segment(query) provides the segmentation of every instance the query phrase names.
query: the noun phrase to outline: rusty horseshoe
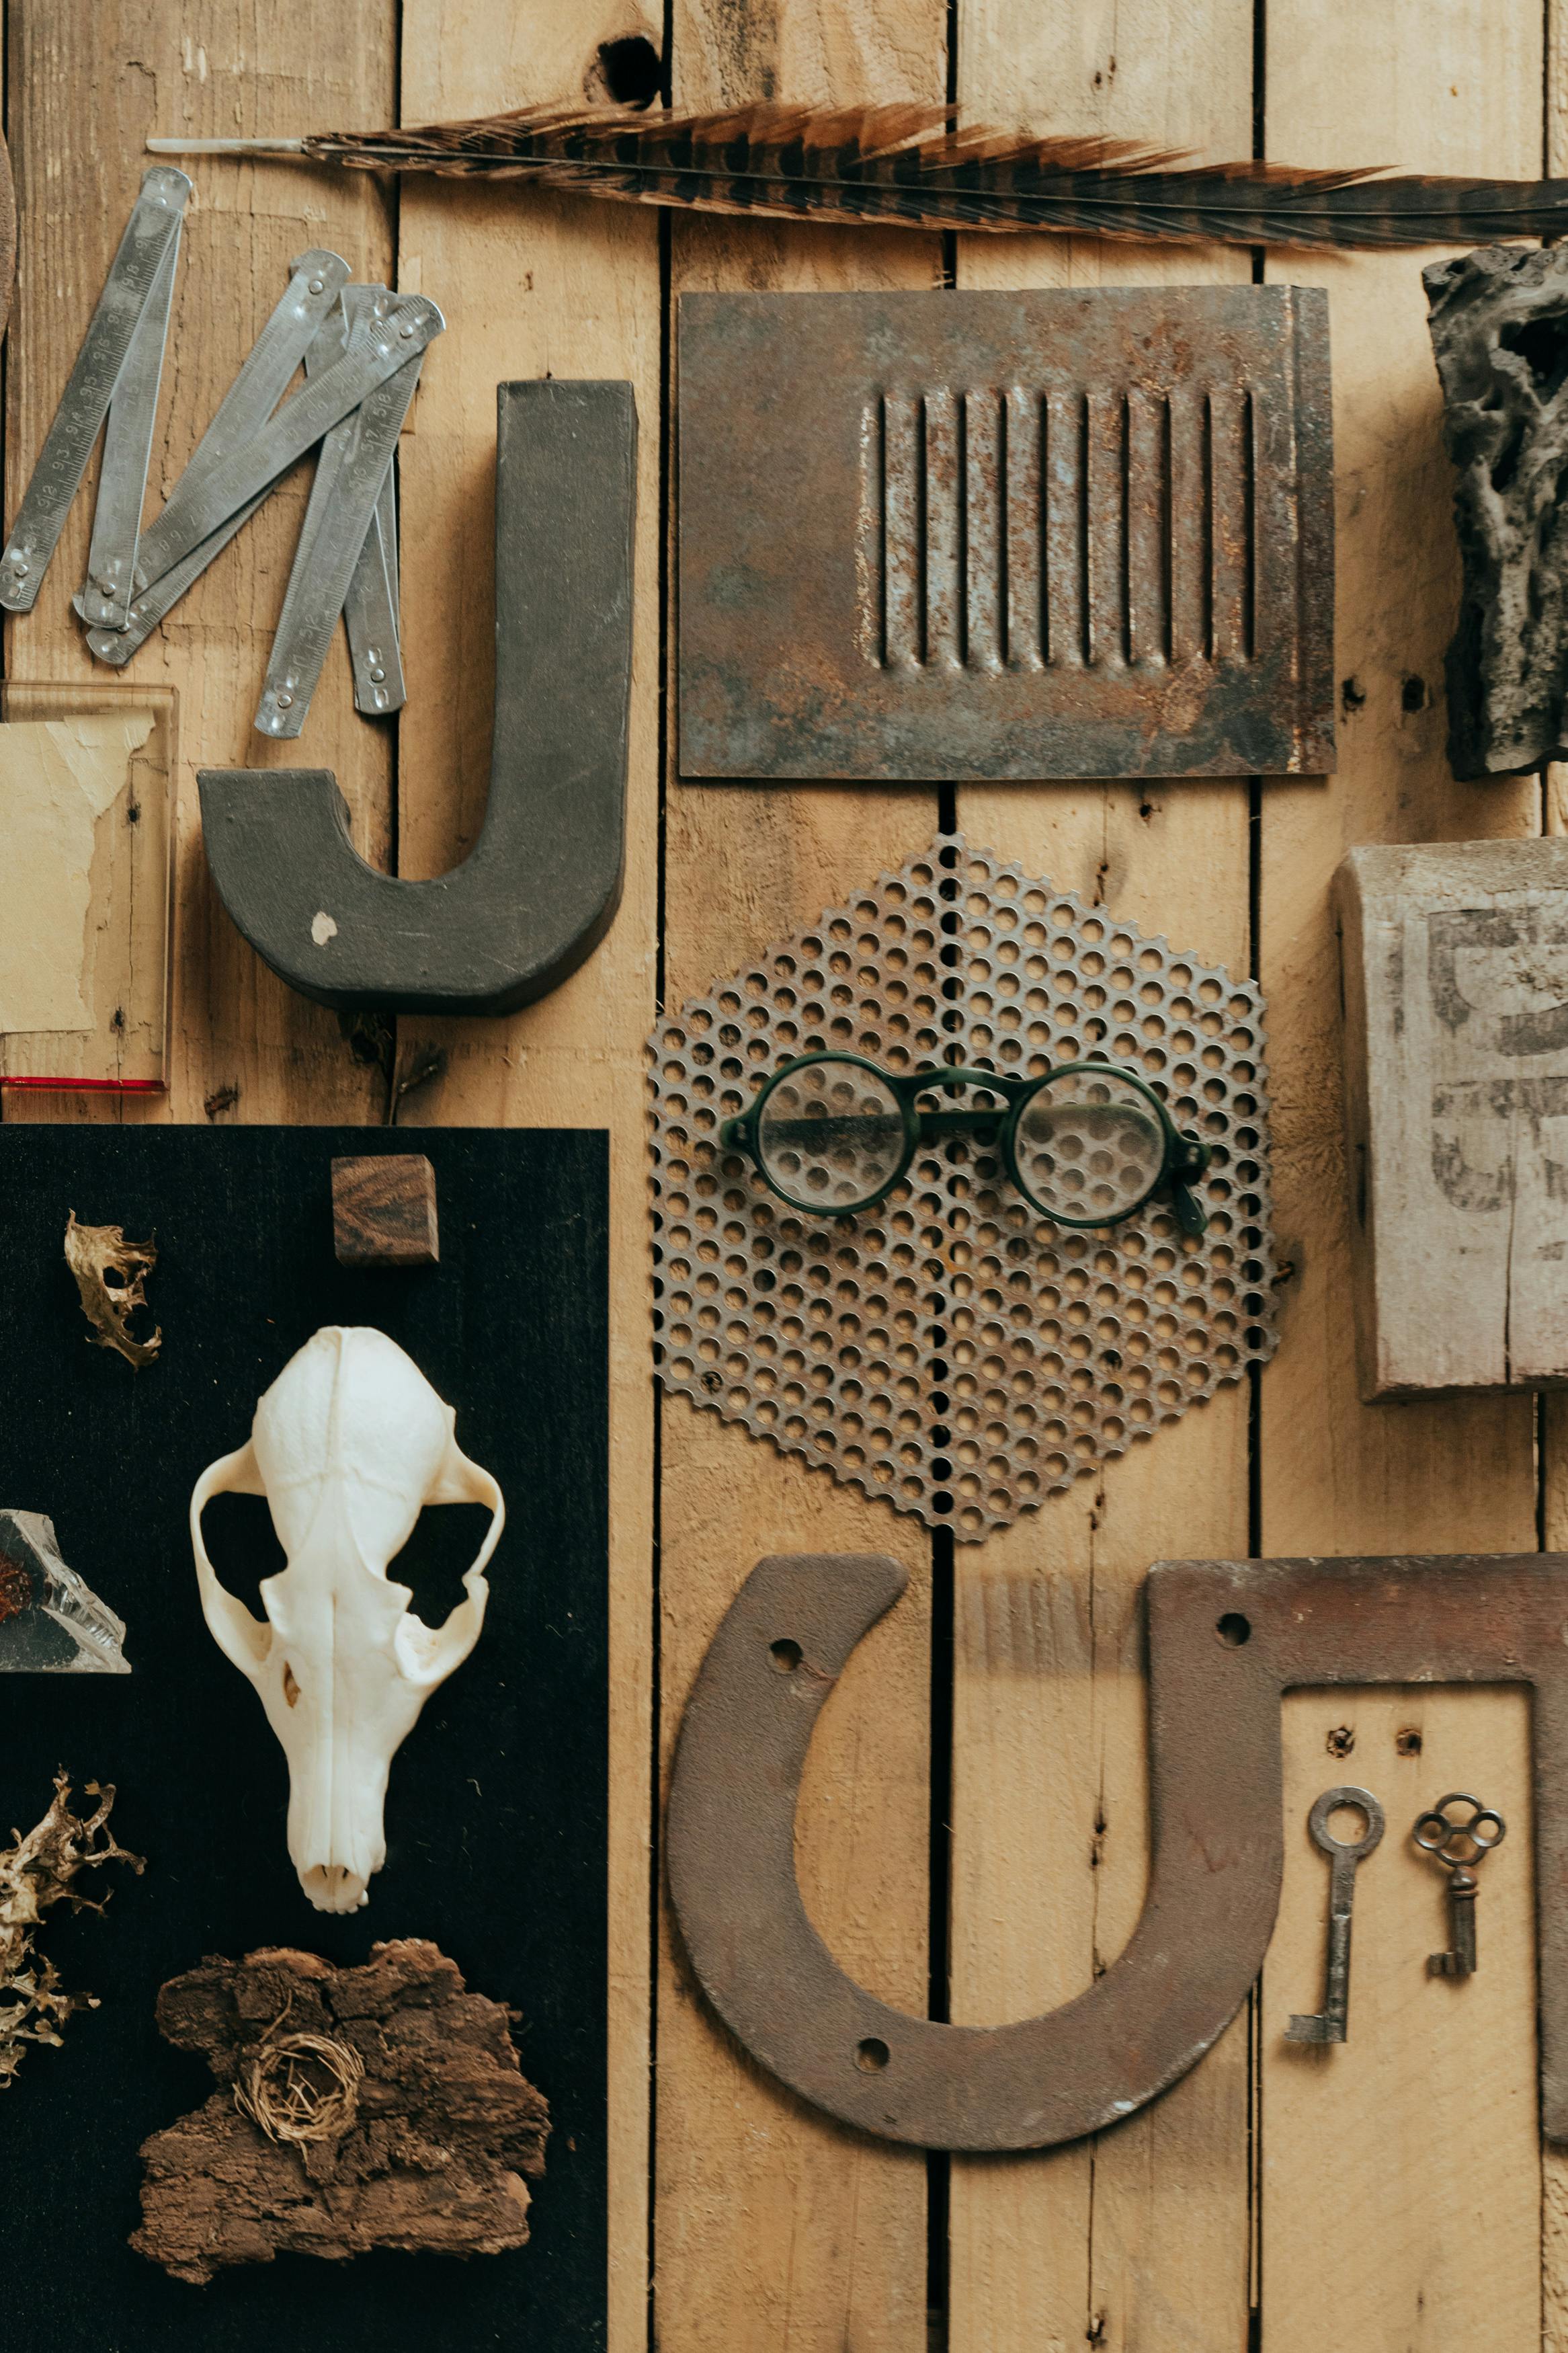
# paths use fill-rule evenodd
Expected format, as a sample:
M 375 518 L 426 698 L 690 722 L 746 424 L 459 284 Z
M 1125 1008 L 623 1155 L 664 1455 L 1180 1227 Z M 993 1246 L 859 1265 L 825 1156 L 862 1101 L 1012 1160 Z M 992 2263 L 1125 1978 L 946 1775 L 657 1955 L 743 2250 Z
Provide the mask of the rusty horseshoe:
M 1178 2080 L 1213 2046 L 1257 1978 L 1275 1922 L 1283 1863 L 1280 1694 L 1299 1684 L 1519 1683 L 1532 1686 L 1542 2127 L 1552 2140 L 1568 2136 L 1568 1554 L 1158 1563 L 1146 1579 L 1152 1854 L 1147 1901 L 1126 1950 L 1085 1993 L 1042 2017 L 987 2029 L 937 2023 L 887 2007 L 847 1976 L 810 1924 L 797 1888 L 794 1847 L 798 1786 L 817 1715 L 858 1642 L 903 1593 L 908 1573 L 890 1557 L 784 1555 L 759 1562 L 730 1608 L 699 1672 L 681 1726 L 667 1816 L 669 1889 L 690 1962 L 710 2002 L 753 2058 L 813 2105 L 871 2135 L 931 2147 L 985 2152 L 1049 2147 L 1117 2123 Z

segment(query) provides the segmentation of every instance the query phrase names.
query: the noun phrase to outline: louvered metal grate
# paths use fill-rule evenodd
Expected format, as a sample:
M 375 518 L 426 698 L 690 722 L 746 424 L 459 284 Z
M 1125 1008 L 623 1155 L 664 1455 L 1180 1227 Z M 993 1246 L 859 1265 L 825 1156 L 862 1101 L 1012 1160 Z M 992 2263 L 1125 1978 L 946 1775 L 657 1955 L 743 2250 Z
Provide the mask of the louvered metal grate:
M 997 388 L 883 396 L 866 409 L 867 493 L 862 505 L 861 647 L 875 668 L 1035 670 L 1191 669 L 1254 659 L 1258 563 L 1255 489 L 1258 417 L 1251 391 L 1066 395 Z M 1205 533 L 1179 531 L 1176 518 L 1192 510 L 1210 518 Z
M 684 775 L 910 779 L 1318 772 L 1332 765 L 1331 533 L 1326 298 L 1313 289 L 1219 287 L 1081 293 L 685 298 L 681 310 L 680 753 Z

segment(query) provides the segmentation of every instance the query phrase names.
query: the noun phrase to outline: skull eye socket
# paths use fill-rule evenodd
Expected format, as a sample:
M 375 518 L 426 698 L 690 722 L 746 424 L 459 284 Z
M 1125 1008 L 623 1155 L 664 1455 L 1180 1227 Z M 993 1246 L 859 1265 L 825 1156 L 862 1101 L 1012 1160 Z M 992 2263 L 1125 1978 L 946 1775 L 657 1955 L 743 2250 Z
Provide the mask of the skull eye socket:
M 212 1496 L 203 1514 L 204 1537 L 216 1571 L 224 1586 L 258 1616 L 265 1613 L 259 1588 L 268 1578 L 285 1571 L 289 1559 L 275 1532 L 268 1503 L 263 1496 L 226 1493 Z
M 479 1503 L 446 1504 L 423 1509 L 406 1541 L 388 1563 L 388 1577 L 411 1590 L 413 1614 L 429 1627 L 437 1627 L 467 1598 L 463 1577 L 484 1540 L 489 1525 L 489 1509 Z
M 284 1665 L 282 1683 L 283 1694 L 288 1705 L 292 1708 L 298 1704 L 300 1688 L 289 1663 L 286 1662 Z

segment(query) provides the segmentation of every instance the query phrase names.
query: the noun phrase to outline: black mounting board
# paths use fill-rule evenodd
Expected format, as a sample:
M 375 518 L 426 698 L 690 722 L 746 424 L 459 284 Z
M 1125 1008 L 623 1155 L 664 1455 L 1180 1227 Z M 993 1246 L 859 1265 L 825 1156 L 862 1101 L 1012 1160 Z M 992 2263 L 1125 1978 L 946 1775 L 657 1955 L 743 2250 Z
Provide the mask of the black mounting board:
M 332 1254 L 331 1156 L 409 1149 L 405 1130 L 9 1125 L 0 1130 L 0 1235 L 6 1366 L 0 1499 L 51 1514 L 66 1557 L 126 1620 L 130 1677 L 0 1675 L 0 1836 L 42 1817 L 57 1767 L 120 1785 L 112 1827 L 149 1864 L 142 1879 L 113 1866 L 104 1916 L 53 1915 L 41 1942 L 66 1982 L 102 2000 L 68 2022 L 62 2049 L 31 2049 L 0 2105 L 0 2340 L 24 2353 L 270 2353 L 309 2341 L 345 2353 L 603 2347 L 605 2323 L 607 1151 L 604 1132 L 419 1130 L 438 1183 L 442 1262 L 416 1270 L 346 1270 Z M 434 1938 L 479 1991 L 513 2005 L 522 2070 L 550 2098 L 554 2126 L 523 2250 L 469 2261 L 379 2253 L 340 2263 L 291 2255 L 194 2287 L 172 2280 L 125 2243 L 139 2219 L 140 2141 L 205 2099 L 214 2084 L 204 2063 L 161 2042 L 153 2013 L 158 1985 L 204 1957 L 285 1943 L 351 1963 L 399 1935 Z M 185 1522 L 191 1487 L 205 1463 L 245 1440 L 258 1396 L 319 1325 L 373 1323 L 394 1336 L 456 1409 L 458 1442 L 501 1482 L 508 1507 L 484 1631 L 471 1657 L 431 1698 L 392 1766 L 387 1862 L 355 1915 L 318 1915 L 301 1894 L 285 1848 L 286 1764 L 256 1696 L 216 1649 L 202 1618 Z M 90 1342 L 60 1245 L 68 1209 L 159 1247 L 147 1297 L 163 1333 L 161 1356 L 141 1371 Z M 427 1510 L 398 1566 L 431 1620 L 457 1598 L 487 1515 L 455 1505 Z M 259 1499 L 219 1498 L 206 1516 L 214 1559 L 246 1599 L 281 1558 Z

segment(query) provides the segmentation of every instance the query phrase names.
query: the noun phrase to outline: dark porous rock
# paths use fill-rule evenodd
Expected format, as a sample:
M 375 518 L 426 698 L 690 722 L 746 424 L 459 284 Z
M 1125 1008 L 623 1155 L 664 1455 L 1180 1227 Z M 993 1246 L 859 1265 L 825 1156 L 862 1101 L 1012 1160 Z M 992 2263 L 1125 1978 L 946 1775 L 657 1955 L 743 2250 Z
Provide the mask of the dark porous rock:
M 1424 270 L 1431 336 L 1445 399 L 1445 441 L 1458 474 L 1454 505 L 1464 565 L 1460 622 L 1447 659 L 1450 764 L 1458 780 L 1529 772 L 1568 754 L 1568 512 L 1563 494 L 1568 451 L 1568 245 L 1542 249 L 1493 245 Z
M 458 1968 L 428 1941 L 403 1940 L 375 1946 L 368 1964 L 341 1968 L 303 1951 L 268 1948 L 237 1961 L 213 1958 L 162 1988 L 156 2011 L 161 2031 L 173 2044 L 205 2055 L 219 2085 L 205 2105 L 143 2143 L 142 2223 L 130 2243 L 178 2278 L 203 2284 L 221 2268 L 296 2251 L 340 2260 L 376 2247 L 463 2255 L 498 2253 L 525 2244 L 530 2196 L 522 2178 L 542 2175 L 549 2116 L 546 2100 L 521 2074 L 505 2006 L 468 1990 Z M 257 2097 L 258 2064 L 275 2094 L 287 2075 L 305 2083 L 305 2115 L 310 2115 L 312 2070 L 321 2094 L 314 2116 L 330 2128 L 313 2137 L 273 2137 L 257 2110 L 288 2131 L 292 2115 L 286 2101 L 269 2107 Z

